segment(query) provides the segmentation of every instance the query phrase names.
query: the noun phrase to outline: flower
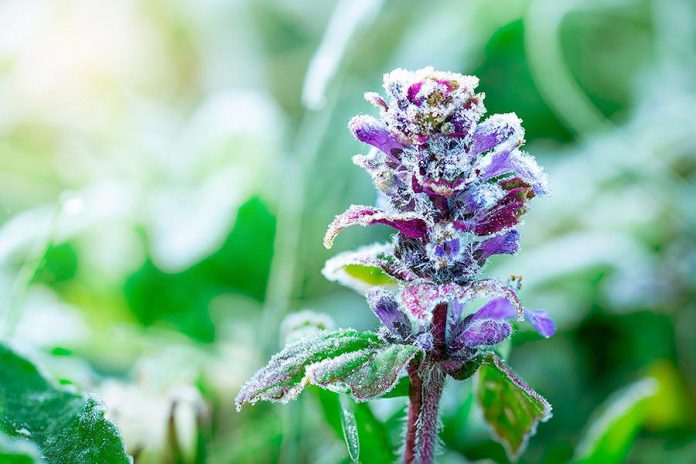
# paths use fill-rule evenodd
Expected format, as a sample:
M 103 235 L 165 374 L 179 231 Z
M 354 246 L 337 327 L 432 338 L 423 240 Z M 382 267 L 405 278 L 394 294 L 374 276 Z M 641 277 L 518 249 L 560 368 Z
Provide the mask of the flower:
M 383 208 L 354 205 L 334 220 L 326 234 L 325 245 L 331 247 L 337 234 L 349 226 L 383 224 L 397 230 L 393 244 L 391 268 L 401 269 L 420 278 L 442 283 L 448 282 L 467 283 L 477 279 L 488 258 L 496 254 L 514 254 L 518 250 L 520 236 L 516 229 L 532 198 L 548 192 L 546 176 L 533 157 L 523 152 L 524 134 L 520 120 L 515 114 L 495 114 L 482 121 L 484 94 L 474 92 L 479 82 L 476 77 L 435 71 L 431 67 L 412 72 L 398 69 L 384 76 L 385 99 L 373 92 L 364 96 L 380 110 L 380 119 L 365 115 L 355 116 L 348 125 L 357 139 L 375 148 L 368 154 L 354 157 L 352 161 L 369 172 L 382 199 Z

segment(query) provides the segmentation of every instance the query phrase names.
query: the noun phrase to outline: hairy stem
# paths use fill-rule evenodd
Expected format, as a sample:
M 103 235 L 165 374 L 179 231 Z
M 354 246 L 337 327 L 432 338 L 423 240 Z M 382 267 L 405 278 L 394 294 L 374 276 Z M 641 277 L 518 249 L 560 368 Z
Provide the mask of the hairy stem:
M 439 403 L 445 381 L 444 371 L 436 364 L 424 363 L 422 364 L 411 364 L 408 369 L 411 382 L 409 397 L 409 406 L 404 463 L 409 464 L 431 464 L 433 460 L 439 422 Z
M 439 403 L 445 381 L 445 374 L 437 362 L 446 357 L 446 329 L 448 314 L 448 307 L 445 302 L 437 305 L 433 311 L 431 330 L 434 341 L 433 350 L 423 362 L 414 362 L 409 365 L 408 372 L 410 379 L 409 406 L 404 463 L 409 464 L 430 464 L 433 460 L 439 422 Z

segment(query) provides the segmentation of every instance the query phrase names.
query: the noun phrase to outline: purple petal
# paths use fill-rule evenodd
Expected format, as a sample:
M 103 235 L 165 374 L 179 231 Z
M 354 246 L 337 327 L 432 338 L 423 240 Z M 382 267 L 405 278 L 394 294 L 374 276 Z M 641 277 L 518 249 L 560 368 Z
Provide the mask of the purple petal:
M 380 95 L 375 92 L 365 92 L 364 95 L 365 100 L 370 103 L 376 107 L 381 111 L 387 111 L 389 108 L 386 102 Z
M 423 332 L 416 337 L 415 344 L 424 350 L 429 350 L 433 348 L 434 342 L 432 334 L 428 332 Z
M 356 138 L 362 142 L 371 145 L 375 147 L 396 160 L 398 160 L 398 155 L 402 146 L 393 136 L 382 122 L 373 117 L 365 115 L 360 115 L 351 119 L 349 123 L 349 127 Z
M 518 150 L 502 150 L 491 155 L 490 162 L 481 168 L 480 180 L 485 181 L 507 173 L 511 173 L 531 186 L 534 191 L 537 195 L 544 195 L 548 193 L 548 183 L 546 175 L 542 168 L 537 165 L 535 158 Z
M 480 217 L 475 217 L 474 224 L 470 226 L 475 234 L 480 236 L 493 234 L 514 226 L 518 223 L 520 217 L 525 211 L 526 204 L 532 189 L 525 187 L 511 189 L 502 200 L 492 209 L 483 213 Z M 458 227 L 457 222 L 454 226 Z
M 517 315 L 515 308 L 509 300 L 504 298 L 496 298 L 491 300 L 481 307 L 477 312 L 470 316 L 470 321 L 494 319 L 514 319 Z M 555 325 L 552 319 L 548 317 L 546 312 L 541 310 L 524 310 L 524 318 L 534 327 L 537 332 L 546 338 L 553 336 L 555 332 Z M 467 330 L 465 325 L 464 330 Z
M 422 100 L 418 98 L 418 94 L 422 88 L 423 82 L 421 81 L 413 84 L 408 88 L 407 93 L 407 99 L 413 103 L 417 106 L 421 106 Z
M 496 319 L 512 319 L 517 317 L 517 313 L 511 302 L 505 298 L 494 298 L 485 304 L 471 316 L 471 320 Z
M 383 224 L 391 227 L 403 234 L 411 238 L 422 238 L 428 233 L 428 225 L 424 218 L 418 214 L 411 212 L 390 214 L 373 207 L 353 205 L 346 211 L 342 214 L 337 216 L 329 227 L 324 238 L 324 244 L 326 248 L 332 248 L 334 238 L 345 228 L 353 225 L 368 226 L 374 224 Z
M 510 150 L 519 145 L 523 142 L 524 131 L 521 125 L 521 120 L 512 112 L 507 114 L 495 114 L 490 117 L 477 126 L 473 136 L 472 146 L 469 152 L 472 155 L 477 155 L 495 148 Z
M 403 338 L 407 338 L 411 333 L 411 325 L 409 319 L 402 311 L 398 303 L 393 294 L 381 288 L 374 288 L 367 292 L 367 300 L 370 307 L 375 314 L 385 326 L 393 333 Z
M 525 317 L 536 330 L 540 334 L 544 337 L 549 338 L 555 334 L 556 328 L 554 321 L 547 315 L 546 311 L 540 310 L 527 310 L 525 313 Z
M 399 294 L 399 301 L 407 313 L 417 320 L 425 320 L 431 317 L 433 307 L 437 304 L 443 302 L 452 302 L 456 301 L 462 303 L 469 301 L 476 297 L 485 295 L 496 298 L 503 298 L 511 304 L 519 320 L 523 320 L 523 309 L 515 292 L 511 287 L 493 279 L 484 279 L 462 286 L 454 284 L 439 285 L 431 283 L 415 283 L 407 284 Z
M 452 344 L 454 348 L 459 346 L 471 348 L 494 345 L 502 341 L 510 335 L 511 331 L 511 326 L 506 321 L 499 319 L 474 319 L 472 318 L 461 333 Z
M 517 252 L 519 248 L 519 240 L 520 236 L 518 230 L 511 230 L 503 234 L 493 237 L 484 241 L 479 244 L 478 249 L 481 250 L 481 255 L 479 259 L 484 260 L 495 254 L 513 254 Z

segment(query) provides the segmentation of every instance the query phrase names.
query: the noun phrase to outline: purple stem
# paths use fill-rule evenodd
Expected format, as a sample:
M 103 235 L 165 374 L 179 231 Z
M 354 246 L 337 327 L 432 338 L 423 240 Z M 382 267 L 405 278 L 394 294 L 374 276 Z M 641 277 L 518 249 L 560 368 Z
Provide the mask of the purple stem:
M 408 368 L 408 372 L 410 379 L 409 405 L 404 462 L 408 464 L 431 464 L 433 460 L 439 420 L 439 403 L 445 382 L 445 374 L 437 362 L 446 356 L 446 343 L 445 338 L 447 319 L 447 304 L 438 304 L 434 310 L 431 326 L 434 342 L 433 352 L 427 356 L 424 361 L 413 361 Z

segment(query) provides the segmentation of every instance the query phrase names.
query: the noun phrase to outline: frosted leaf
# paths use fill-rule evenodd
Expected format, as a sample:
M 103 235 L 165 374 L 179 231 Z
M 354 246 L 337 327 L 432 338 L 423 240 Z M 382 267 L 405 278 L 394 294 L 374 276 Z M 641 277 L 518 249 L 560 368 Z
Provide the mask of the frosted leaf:
M 342 253 L 328 260 L 321 272 L 327 280 L 336 282 L 362 293 L 377 285 L 388 285 L 397 283 L 394 277 L 404 280 L 412 280 L 416 277 L 408 271 L 397 268 L 392 257 L 393 244 L 373 244 L 356 250 Z
M 346 353 L 350 353 L 379 348 L 383 343 L 376 334 L 369 332 L 360 332 L 350 329 L 333 332 L 289 345 L 279 353 L 273 356 L 265 367 L 261 369 L 249 380 L 242 387 L 236 399 L 237 410 L 246 402 L 253 404 L 261 400 L 286 403 L 291 400 L 296 398 L 309 381 L 306 372 L 311 365 L 329 359 L 334 358 Z
M 310 366 L 307 370 L 307 374 L 311 383 L 339 393 L 348 393 L 357 401 L 365 401 L 376 398 L 390 391 L 397 383 L 401 372 L 417 354 L 422 350 L 414 345 L 386 344 L 379 348 L 366 350 L 360 352 L 346 353 L 336 358 L 326 360 Z
M 374 224 L 382 224 L 390 226 L 405 235 L 412 238 L 420 238 L 426 235 L 428 224 L 425 218 L 419 214 L 411 212 L 403 213 L 388 213 L 369 206 L 352 205 L 348 210 L 336 217 L 329 227 L 324 238 L 324 244 L 326 248 L 332 248 L 335 237 L 345 228 L 353 225 L 368 226 Z
M 31 442 L 40 452 L 47 463 L 101 463 L 128 464 L 128 460 L 120 434 L 114 425 L 106 418 L 105 407 L 94 397 L 79 394 L 53 384 L 30 362 L 0 342 L 0 429 L 14 437 L 22 438 L 24 442 Z M 4 462 L 2 448 L 0 442 L 0 462 Z
M 355 463 L 359 463 L 360 451 L 360 446 L 357 423 L 350 398 L 344 395 L 339 395 L 340 417 L 344 440 L 351 460 Z
M 478 371 L 476 397 L 482 409 L 484 419 L 491 429 L 496 440 L 503 444 L 510 460 L 514 462 L 525 449 L 529 438 L 536 433 L 538 423 L 547 421 L 552 415 L 551 405 L 540 395 L 528 386 L 518 377 L 495 355 L 488 355 L 483 361 Z

